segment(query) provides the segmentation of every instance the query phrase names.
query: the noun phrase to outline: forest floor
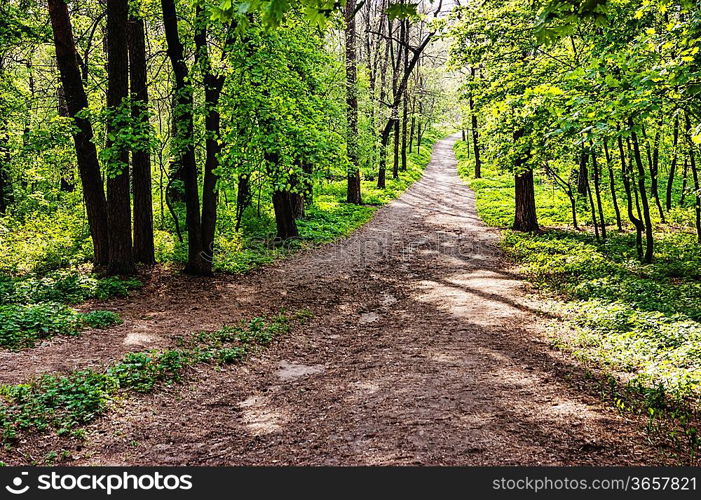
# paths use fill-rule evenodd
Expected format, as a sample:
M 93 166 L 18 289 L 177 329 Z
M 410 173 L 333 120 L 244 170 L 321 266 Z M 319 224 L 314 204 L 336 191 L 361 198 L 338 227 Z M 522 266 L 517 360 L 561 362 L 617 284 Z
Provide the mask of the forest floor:
M 57 338 L 29 350 L 0 353 L 0 380 L 16 383 L 40 372 L 61 372 L 104 365 L 133 350 L 173 347 L 177 335 L 220 327 L 242 319 L 302 309 L 310 310 L 314 317 L 244 363 L 219 369 L 206 365 L 196 367 L 183 383 L 123 400 L 87 427 L 86 440 L 73 452 L 71 464 L 186 465 L 288 464 L 351 465 L 421 464 L 450 465 L 618 465 L 675 463 L 667 448 L 652 444 L 644 431 L 644 421 L 631 414 L 622 414 L 596 396 L 597 389 L 584 369 L 568 355 L 550 347 L 542 326 L 547 317 L 498 247 L 499 231 L 486 227 L 477 216 L 473 193 L 457 176 L 452 137 L 438 143 L 423 177 L 398 199 L 378 211 L 372 221 L 340 242 L 303 252 L 245 275 L 220 275 L 211 280 L 155 272 L 142 290 L 125 299 L 112 300 L 100 306 L 119 312 L 125 324 L 105 331 L 90 331 L 77 338 Z M 47 436 L 31 445 L 36 452 L 52 448 L 55 437 Z

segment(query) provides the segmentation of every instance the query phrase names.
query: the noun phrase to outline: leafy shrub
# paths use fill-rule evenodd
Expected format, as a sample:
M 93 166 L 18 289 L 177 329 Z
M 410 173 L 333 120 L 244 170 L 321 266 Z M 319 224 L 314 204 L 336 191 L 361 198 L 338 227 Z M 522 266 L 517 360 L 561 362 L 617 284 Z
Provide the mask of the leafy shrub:
M 96 311 L 85 314 L 80 313 L 62 304 L 49 302 L 35 305 L 21 305 L 13 304 L 0 306 L 0 346 L 12 349 L 16 349 L 34 346 L 37 341 L 50 338 L 56 335 L 77 335 L 84 326 L 89 326 L 99 328 L 110 326 L 120 321 L 119 317 L 114 313 L 106 311 Z
M 130 290 L 140 287 L 141 283 L 136 280 L 125 280 L 118 278 L 99 278 L 81 273 L 75 270 L 60 270 L 51 272 L 43 276 L 31 276 L 20 278 L 0 277 L 0 304 L 54 302 L 69 304 L 79 303 L 92 298 L 103 300 L 115 296 L 126 297 Z
M 93 328 L 103 329 L 121 323 L 122 321 L 118 314 L 111 311 L 93 311 L 81 315 L 82 323 L 87 326 Z

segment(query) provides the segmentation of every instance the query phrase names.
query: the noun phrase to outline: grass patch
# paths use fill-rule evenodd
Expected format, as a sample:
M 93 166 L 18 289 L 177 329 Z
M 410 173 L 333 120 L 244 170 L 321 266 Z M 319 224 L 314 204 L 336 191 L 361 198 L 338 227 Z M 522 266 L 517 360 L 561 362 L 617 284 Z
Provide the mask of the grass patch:
M 81 313 L 63 304 L 49 302 L 40 304 L 28 305 L 13 304 L 0 306 L 0 346 L 13 350 L 22 348 L 33 347 L 38 341 L 50 338 L 56 335 L 78 335 L 84 328 L 106 328 L 122 322 L 117 314 L 109 311 L 95 311 L 87 313 Z
M 24 435 L 30 433 L 54 431 L 59 435 L 81 436 L 82 432 L 80 427 L 106 412 L 112 402 L 131 393 L 144 393 L 152 391 L 160 385 L 178 383 L 183 377 L 187 369 L 201 363 L 220 365 L 238 362 L 257 349 L 267 345 L 276 337 L 289 331 L 292 321 L 303 321 L 310 317 L 309 311 L 300 311 L 291 316 L 281 314 L 268 320 L 259 318 L 234 326 L 229 326 L 213 332 L 202 332 L 187 338 L 180 338 L 178 349 L 129 353 L 120 361 L 108 367 L 104 371 L 82 370 L 66 375 L 45 375 L 26 384 L 0 386 L 0 426 L 3 444 L 10 446 Z
M 139 288 L 142 284 L 138 280 L 132 279 L 126 280 L 114 277 L 100 278 L 93 275 L 86 274 L 74 269 L 64 269 L 49 272 L 42 276 L 34 275 L 19 277 L 0 275 L 0 305 L 9 304 L 52 302 L 67 304 L 76 304 L 91 299 L 105 300 L 111 297 L 126 297 L 131 290 Z
M 598 242 L 589 231 L 576 231 L 565 228 L 571 219 L 568 198 L 554 190 L 548 182 L 540 177 L 534 185 L 540 223 L 552 228 L 538 235 L 503 230 L 501 243 L 506 252 L 519 264 L 521 271 L 551 300 L 544 300 L 548 307 L 559 314 L 570 328 L 553 327 L 554 342 L 584 360 L 595 364 L 606 372 L 620 375 L 617 380 L 625 380 L 626 389 L 643 396 L 643 410 L 655 418 L 662 413 L 670 414 L 683 424 L 681 434 L 697 445 L 696 429 L 688 423 L 694 420 L 701 396 L 701 250 L 693 234 L 676 226 L 655 224 L 655 261 L 651 264 L 641 264 L 635 255 L 634 233 L 609 230 L 607 242 Z M 458 142 L 459 173 L 475 192 L 479 215 L 489 225 L 506 228 L 513 222 L 513 180 L 511 175 L 483 167 L 483 179 L 471 178 L 472 166 L 465 152 L 465 145 Z M 585 225 L 590 217 L 582 208 L 579 220 Z M 608 221 L 612 222 L 613 213 L 605 210 Z M 676 221 L 682 220 L 677 212 Z
M 106 328 L 122 322 L 117 314 L 109 311 L 96 311 L 81 313 L 67 305 L 81 302 L 94 298 L 103 300 L 115 296 L 127 296 L 130 290 L 141 286 L 140 281 L 115 278 L 98 278 L 72 269 L 48 272 L 45 276 L 12 277 L 0 274 L 0 348 L 17 349 L 32 347 L 39 341 L 58 335 L 78 335 L 84 328 Z

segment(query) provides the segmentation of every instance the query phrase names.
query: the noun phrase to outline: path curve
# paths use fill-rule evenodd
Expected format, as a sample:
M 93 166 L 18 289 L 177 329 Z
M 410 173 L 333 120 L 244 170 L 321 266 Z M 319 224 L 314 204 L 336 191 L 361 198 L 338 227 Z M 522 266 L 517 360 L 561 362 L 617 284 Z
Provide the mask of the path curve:
M 485 226 L 476 215 L 473 192 L 458 178 L 452 149 L 456 136 L 437 142 L 432 159 L 422 178 L 390 205 L 379 210 L 371 222 L 341 242 L 293 256 L 284 261 L 242 277 L 219 277 L 214 283 L 190 278 L 158 286 L 161 292 L 144 291 L 141 301 L 119 303 L 128 323 L 109 338 L 107 352 L 136 331 L 157 338 L 156 345 L 168 346 L 172 334 L 273 311 L 280 307 L 312 309 L 316 317 L 249 362 L 220 371 L 202 366 L 190 381 L 146 396 L 130 399 L 91 426 L 83 449 L 74 454 L 77 464 L 177 465 L 286 464 L 358 465 L 405 464 L 501 465 L 510 464 L 651 464 L 663 462 L 645 442 L 640 423 L 619 415 L 578 387 L 579 368 L 563 354 L 550 349 L 540 334 L 540 315 L 525 293 L 522 280 L 510 271 L 497 246 L 498 232 Z M 91 362 L 79 355 L 54 361 L 63 369 Z

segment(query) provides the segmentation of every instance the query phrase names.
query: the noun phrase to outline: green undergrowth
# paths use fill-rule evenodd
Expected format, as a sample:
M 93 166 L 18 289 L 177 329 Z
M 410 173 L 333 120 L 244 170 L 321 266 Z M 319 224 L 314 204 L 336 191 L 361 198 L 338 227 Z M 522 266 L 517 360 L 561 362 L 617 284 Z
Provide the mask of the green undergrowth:
M 56 335 L 78 335 L 84 328 L 106 328 L 122 322 L 117 314 L 109 311 L 94 311 L 86 313 L 82 313 L 62 304 L 50 302 L 41 304 L 27 305 L 6 305 L 0 306 L 0 346 L 10 349 L 33 347 L 37 341 L 50 338 Z
M 173 384 L 181 381 L 190 367 L 203 363 L 219 366 L 239 362 L 251 353 L 267 345 L 278 336 L 287 333 L 294 322 L 303 322 L 312 315 L 307 311 L 302 310 L 292 314 L 281 314 L 269 319 L 255 318 L 250 321 L 211 332 L 203 332 L 179 339 L 177 349 L 128 353 L 121 360 L 101 371 L 89 370 L 79 370 L 66 375 L 46 375 L 23 384 L 0 386 L 0 425 L 4 446 L 10 446 L 23 436 L 32 433 L 54 431 L 59 435 L 81 436 L 84 432 L 80 427 L 107 411 L 112 403 L 131 394 L 151 392 L 161 385 Z
M 43 276 L 32 275 L 17 277 L 0 275 L 0 346 L 10 349 L 33 347 L 38 341 L 50 338 L 56 335 L 77 335 L 86 328 L 106 328 L 122 322 L 117 314 L 109 311 L 80 312 L 69 306 L 90 299 L 104 300 L 116 296 L 126 297 L 130 291 L 142 285 L 138 281 L 115 278 L 98 278 L 73 269 L 51 271 Z
M 653 419 L 661 415 L 671 415 L 679 422 L 678 437 L 698 446 L 696 430 L 692 422 L 696 419 L 701 395 L 701 250 L 693 233 L 657 224 L 655 258 L 653 264 L 640 264 L 635 251 L 634 236 L 630 231 L 619 232 L 610 227 L 606 243 L 598 242 L 590 231 L 580 231 L 564 228 L 569 220 L 569 203 L 553 195 L 552 187 L 541 179 L 536 185 L 536 202 L 540 224 L 551 227 L 540 234 L 525 234 L 507 229 L 513 220 L 513 181 L 510 175 L 484 168 L 482 180 L 471 178 L 472 165 L 466 157 L 463 146 L 459 146 L 459 173 L 475 191 L 479 215 L 487 224 L 503 228 L 501 243 L 505 251 L 520 265 L 520 269 L 540 291 L 546 308 L 566 321 L 553 324 L 553 343 L 614 376 L 607 383 L 617 386 L 617 405 L 630 406 L 632 402 L 624 402 L 623 392 L 641 395 L 637 405 Z

